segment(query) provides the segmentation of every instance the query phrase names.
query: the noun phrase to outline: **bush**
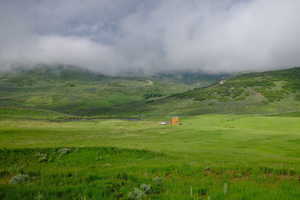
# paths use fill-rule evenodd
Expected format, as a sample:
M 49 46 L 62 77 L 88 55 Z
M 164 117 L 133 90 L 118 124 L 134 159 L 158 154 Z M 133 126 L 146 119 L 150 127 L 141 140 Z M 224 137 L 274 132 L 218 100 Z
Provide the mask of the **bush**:
M 25 174 L 21 174 L 17 175 L 11 178 L 9 182 L 11 184 L 21 184 L 27 182 L 29 179 L 29 175 Z
M 144 98 L 147 99 L 151 98 L 162 97 L 163 95 L 159 93 L 146 93 L 148 94 L 144 94 Z
M 142 190 L 138 188 L 134 188 L 134 190 L 128 194 L 128 199 L 131 200 L 139 200 L 143 199 L 143 198 L 145 195 L 144 191 L 142 191 Z

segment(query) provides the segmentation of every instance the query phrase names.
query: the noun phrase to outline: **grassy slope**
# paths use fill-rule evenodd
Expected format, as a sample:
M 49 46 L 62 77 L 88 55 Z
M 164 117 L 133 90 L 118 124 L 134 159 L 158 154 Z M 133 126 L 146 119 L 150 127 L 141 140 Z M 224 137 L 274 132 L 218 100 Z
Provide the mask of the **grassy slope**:
M 30 70 L 20 71 L 14 74 L 11 73 L 0 77 L 0 108 L 6 108 L 11 107 L 15 108 L 24 107 L 28 109 L 49 110 L 67 114 L 81 116 L 86 115 L 100 117 L 125 118 L 152 117 L 170 116 L 175 115 L 186 116 L 210 113 L 250 113 L 273 114 L 300 111 L 300 79 L 300 68 L 259 73 L 252 73 L 240 75 L 226 80 L 224 84 L 216 84 L 203 88 L 188 89 L 200 86 L 204 86 L 216 80 L 221 76 L 205 76 L 200 74 L 182 73 L 159 74 L 151 77 L 107 77 L 77 68 L 59 67 L 41 67 Z
M 158 100 L 154 98 L 145 99 L 144 94 L 157 94 L 148 78 L 138 79 L 110 78 L 88 73 L 63 71 L 40 72 L 36 70 L 1 77 L 0 142 L 0 199 L 128 199 L 128 194 L 142 184 L 152 185 L 152 190 L 141 199 L 168 199 L 172 200 L 213 199 L 259 199 L 292 200 L 300 198 L 299 185 L 300 167 L 299 152 L 300 135 L 299 112 L 269 116 L 251 115 L 215 115 L 189 116 L 211 112 L 240 112 L 274 113 L 298 110 L 298 81 L 299 69 L 244 75 L 226 81 L 224 85 L 214 85 L 204 89 L 197 89 L 181 94 Z M 167 115 L 190 115 L 183 118 L 183 125 L 174 127 L 160 126 L 158 121 L 87 120 L 71 121 L 80 117 L 60 112 L 96 115 L 128 116 L 143 111 L 144 116 L 165 116 L 159 120 L 169 119 Z M 165 76 L 151 79 L 163 95 L 175 93 L 180 88 L 185 91 L 187 86 L 183 81 Z M 21 173 L 29 175 L 29 180 L 22 184 L 8 184 L 12 177 Z M 69 147 L 71 151 L 63 156 L 60 152 L 62 147 Z
M 216 80 L 218 76 L 193 75 L 191 79 L 186 78 L 192 75 L 186 74 L 160 74 L 155 76 L 145 77 L 110 77 L 97 74 L 74 67 L 57 66 L 57 67 L 40 66 L 29 70 L 23 70 L 19 69 L 15 72 L 0 75 L 0 107 L 5 108 L 9 107 L 20 108 L 49 110 L 76 115 L 94 115 L 110 117 L 117 116 L 121 117 L 138 116 L 143 109 L 135 111 L 135 107 L 142 108 L 147 101 L 151 101 L 155 99 L 164 97 L 175 93 L 182 92 L 197 86 L 206 85 Z
M 139 121 L 103 120 L 68 122 L 27 121 L 6 119 L 0 120 L 0 188 L 0 198 L 7 199 L 127 199 L 128 193 L 143 183 L 152 185 L 153 189 L 144 199 L 209 199 L 261 199 L 284 200 L 300 198 L 299 184 L 300 166 L 299 154 L 300 150 L 299 117 L 293 117 L 242 115 L 204 115 L 184 119 L 183 125 L 174 127 L 162 126 L 156 121 Z M 14 185 L 8 184 L 10 178 L 19 173 L 30 174 L 30 179 L 27 183 Z M 58 150 L 62 147 L 72 147 L 71 153 L 61 156 Z M 228 191 L 224 196 L 224 184 L 228 186 Z M 47 159 L 42 161 L 39 159 L 45 155 Z M 156 177 L 160 177 L 158 182 Z
M 206 113 L 282 113 L 300 111 L 300 68 L 293 68 L 286 70 L 273 71 L 258 73 L 251 73 L 237 76 L 226 80 L 224 84 L 215 84 L 205 88 L 198 88 L 163 99 L 157 101 L 148 105 L 153 111 L 154 116 L 156 110 L 165 110 L 165 114 L 174 115 L 194 115 Z
M 53 111 L 37 109 L 15 108 L 17 107 L 2 107 L 0 110 L 0 119 L 25 119 L 36 120 L 40 119 L 49 120 L 63 120 L 80 119 L 80 117 L 76 116 L 69 115 Z

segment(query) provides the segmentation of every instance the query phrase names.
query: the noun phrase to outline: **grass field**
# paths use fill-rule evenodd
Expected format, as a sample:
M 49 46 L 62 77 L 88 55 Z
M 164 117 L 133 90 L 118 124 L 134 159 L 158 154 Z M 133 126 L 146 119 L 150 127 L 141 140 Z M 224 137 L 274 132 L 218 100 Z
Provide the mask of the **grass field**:
M 203 199 L 218 200 L 222 199 L 239 200 L 267 199 L 272 200 L 294 200 L 300 198 L 300 118 L 298 114 L 281 116 L 243 115 L 201 115 L 182 119 L 182 125 L 172 127 L 159 125 L 159 121 L 149 120 L 140 121 L 110 120 L 53 121 L 33 119 L 27 120 L 21 118 L 1 117 L 0 124 L 0 199 L 132 199 L 154 199 L 185 200 Z

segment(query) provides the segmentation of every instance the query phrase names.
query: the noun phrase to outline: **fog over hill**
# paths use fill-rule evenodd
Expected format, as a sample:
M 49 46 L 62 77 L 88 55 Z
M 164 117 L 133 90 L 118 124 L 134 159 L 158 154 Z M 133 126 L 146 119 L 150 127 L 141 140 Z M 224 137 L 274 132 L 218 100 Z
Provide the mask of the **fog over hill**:
M 245 71 L 260 71 L 300 65 L 300 41 L 298 37 L 300 30 L 300 1 L 296 0 L 198 0 L 183 1 L 179 0 L 116 0 L 112 1 L 108 0 L 54 0 L 50 1 L 30 0 L 25 1 L 13 0 L 1 0 L 0 5 L 0 69 L 4 70 L 16 66 L 28 66 L 40 63 L 51 64 L 63 64 L 80 66 L 106 74 L 115 74 L 140 71 L 144 73 L 160 72 L 177 70 L 194 71 L 203 71 L 209 73 L 227 73 Z

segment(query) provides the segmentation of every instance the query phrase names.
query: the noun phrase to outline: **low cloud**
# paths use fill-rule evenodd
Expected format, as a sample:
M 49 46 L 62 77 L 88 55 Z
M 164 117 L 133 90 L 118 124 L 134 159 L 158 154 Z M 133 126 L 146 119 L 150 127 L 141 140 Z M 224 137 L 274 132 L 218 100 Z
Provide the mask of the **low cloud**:
M 248 71 L 258 71 L 288 67 L 300 65 L 300 41 L 298 37 L 300 30 L 300 2 L 296 0 L 226 0 L 222 1 L 214 0 L 155 0 L 151 1 L 141 0 L 118 0 L 114 1 L 106 0 L 67 0 L 63 1 L 57 0 L 49 1 L 31 0 L 25 1 L 5 0 L 0 2 L 0 69 L 8 69 L 15 65 L 30 66 L 41 63 L 50 64 L 64 64 L 80 66 L 99 72 L 107 74 L 115 74 L 132 71 L 155 72 L 178 70 L 197 70 L 212 73 L 220 73 Z

